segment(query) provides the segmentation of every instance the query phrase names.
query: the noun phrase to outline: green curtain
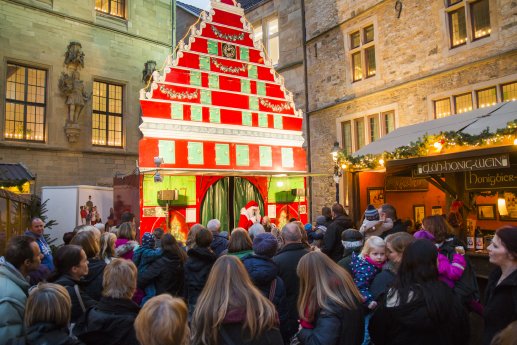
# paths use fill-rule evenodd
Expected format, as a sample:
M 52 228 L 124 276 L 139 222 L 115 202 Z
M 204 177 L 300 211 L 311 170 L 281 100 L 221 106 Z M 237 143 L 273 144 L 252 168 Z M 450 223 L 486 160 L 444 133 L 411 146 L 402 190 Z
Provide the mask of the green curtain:
M 234 177 L 234 182 L 233 208 L 234 214 L 234 228 L 238 224 L 240 213 L 241 208 L 245 206 L 249 201 L 253 200 L 258 203 L 261 215 L 264 216 L 265 213 L 263 200 L 257 188 L 250 182 L 246 179 L 238 177 Z
M 221 230 L 229 230 L 228 203 L 229 178 L 227 176 L 226 178 L 220 179 L 209 188 L 202 203 L 201 210 L 201 223 L 206 226 L 207 222 L 212 219 L 219 219 L 221 223 Z

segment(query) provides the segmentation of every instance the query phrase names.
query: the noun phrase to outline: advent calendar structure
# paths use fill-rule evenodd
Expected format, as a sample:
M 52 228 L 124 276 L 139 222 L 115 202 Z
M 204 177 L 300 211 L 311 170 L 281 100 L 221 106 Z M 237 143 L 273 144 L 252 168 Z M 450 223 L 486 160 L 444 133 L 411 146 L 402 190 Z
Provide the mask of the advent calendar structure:
M 284 79 L 276 72 L 261 43 L 254 41 L 252 25 L 246 20 L 240 4 L 233 0 L 212 0 L 210 13 L 201 13 L 201 21 L 191 28 L 187 42 L 180 42 L 175 60 L 169 57 L 162 72 L 155 71 L 149 87 L 141 91 L 142 123 L 140 127 L 143 134 L 139 147 L 141 222 L 141 233 L 162 226 L 179 238 L 184 240 L 189 226 L 194 223 L 205 223 L 214 217 L 221 220 L 224 230 L 231 230 L 237 224 L 241 208 L 250 200 L 257 200 L 262 215 L 268 215 L 273 222 L 281 226 L 292 217 L 307 221 L 306 182 L 306 154 L 302 132 L 302 112 L 296 109 L 292 94 L 284 88 Z

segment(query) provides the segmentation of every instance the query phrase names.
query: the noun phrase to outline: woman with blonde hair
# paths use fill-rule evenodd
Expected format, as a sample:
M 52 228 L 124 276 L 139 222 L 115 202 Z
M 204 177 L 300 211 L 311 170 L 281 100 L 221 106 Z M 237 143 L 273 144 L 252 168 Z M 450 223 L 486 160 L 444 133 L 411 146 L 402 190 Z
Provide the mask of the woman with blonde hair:
M 104 271 L 102 297 L 97 305 L 87 310 L 85 314 L 81 317 L 75 326 L 74 333 L 81 341 L 88 345 L 138 345 L 133 324 L 136 317 L 140 309 L 138 305 L 131 300 L 136 289 L 137 279 L 137 269 L 132 261 L 120 259 L 114 259 L 111 263 L 107 265 Z
M 133 224 L 129 222 L 125 222 L 120 225 L 117 231 L 117 239 L 115 243 L 115 253 L 117 257 L 129 260 L 132 260 L 134 251 L 138 246 L 138 242 L 135 241 L 135 237 L 136 233 L 133 227 Z
M 187 345 L 189 341 L 188 312 L 187 306 L 183 300 L 179 298 L 175 298 L 167 294 L 163 294 L 151 298 L 144 306 L 141 310 L 135 321 L 135 326 L 136 336 L 141 345 Z
M 253 284 L 242 262 L 235 256 L 226 255 L 220 257 L 213 266 L 206 285 L 198 299 L 191 326 L 192 332 L 191 345 L 229 345 L 233 344 L 248 345 L 268 344 L 272 345 L 283 344 L 282 337 L 278 328 L 278 318 L 274 306 Z
M 79 231 L 69 243 L 81 246 L 86 254 L 88 261 L 88 274 L 82 278 L 82 285 L 86 293 L 98 302 L 101 298 L 102 287 L 103 281 L 103 274 L 106 264 L 99 256 L 100 254 L 100 247 L 94 231 Z
M 71 315 L 71 302 L 70 297 L 66 289 L 60 285 L 49 283 L 40 283 L 31 291 L 26 303 L 24 321 L 27 330 L 25 336 L 17 339 L 10 340 L 7 344 L 11 345 L 24 344 L 42 344 L 65 345 L 79 345 L 84 344 L 69 334 L 68 329 Z
M 298 299 L 298 309 L 301 320 L 302 329 L 295 335 L 302 344 L 307 345 L 319 344 L 332 345 L 347 345 L 352 344 L 357 345 L 363 343 L 364 323 L 364 317 L 361 305 L 363 298 L 349 273 L 320 251 L 314 251 L 303 256 L 299 262 L 297 269 L 297 273 L 300 279 L 300 291 Z
M 100 258 L 107 264 L 108 264 L 112 261 L 115 256 L 115 243 L 117 239 L 116 235 L 112 233 L 106 232 L 101 235 L 100 244 Z

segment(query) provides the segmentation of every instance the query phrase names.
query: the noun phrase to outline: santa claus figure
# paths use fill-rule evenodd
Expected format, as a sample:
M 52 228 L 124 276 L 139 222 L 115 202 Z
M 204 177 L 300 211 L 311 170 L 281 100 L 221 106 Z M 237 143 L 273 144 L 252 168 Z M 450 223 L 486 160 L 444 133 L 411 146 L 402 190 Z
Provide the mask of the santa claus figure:
M 252 200 L 247 203 L 241 210 L 238 226 L 247 230 L 256 222 L 260 222 L 261 218 L 259 211 L 258 204 Z

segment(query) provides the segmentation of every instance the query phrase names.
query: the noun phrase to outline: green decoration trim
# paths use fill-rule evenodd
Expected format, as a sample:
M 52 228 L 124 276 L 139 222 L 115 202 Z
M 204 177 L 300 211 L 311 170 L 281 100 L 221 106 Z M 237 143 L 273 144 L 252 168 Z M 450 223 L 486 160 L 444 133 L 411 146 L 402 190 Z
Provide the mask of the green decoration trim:
M 208 53 L 212 55 L 218 55 L 219 51 L 218 46 L 218 42 L 210 40 L 208 40 L 208 45 L 207 50 L 208 48 Z
M 171 115 L 171 119 L 182 120 L 184 119 L 183 114 L 183 104 L 177 103 L 173 103 L 171 107 L 172 112 Z
M 163 157 L 163 163 L 168 164 L 175 164 L 175 143 L 174 141 L 164 140 L 159 140 L 158 146 L 159 150 L 159 157 Z
M 229 145 L 227 144 L 215 144 L 216 165 L 230 165 L 229 149 Z
M 249 146 L 247 145 L 236 145 L 236 165 L 241 166 L 249 166 Z
M 220 109 L 218 108 L 210 108 L 210 114 L 209 119 L 211 123 L 219 123 L 221 122 L 220 113 Z
M 261 167 L 272 167 L 272 148 L 269 146 L 259 146 L 259 163 Z
M 244 47 L 241 47 L 239 48 L 240 52 L 240 59 L 243 61 L 249 61 L 249 49 Z
M 188 163 L 190 164 L 197 165 L 204 164 L 203 153 L 203 144 L 198 142 L 189 142 L 188 145 Z
M 259 127 L 268 127 L 268 115 L 263 113 L 259 113 L 258 120 Z
M 201 122 L 202 120 L 202 108 L 201 106 L 193 105 L 191 107 L 191 121 L 197 121 Z
M 291 148 L 281 148 L 282 166 L 282 167 L 287 168 L 293 168 L 294 166 L 293 149 Z
M 242 125 L 247 126 L 252 126 L 252 114 L 249 112 L 243 111 L 242 114 Z
M 190 72 L 190 84 L 196 86 L 201 86 L 201 73 L 200 71 L 192 70 Z
M 279 129 L 283 129 L 283 117 L 280 115 L 275 115 L 273 116 L 274 120 L 274 128 Z

